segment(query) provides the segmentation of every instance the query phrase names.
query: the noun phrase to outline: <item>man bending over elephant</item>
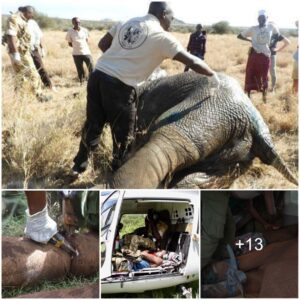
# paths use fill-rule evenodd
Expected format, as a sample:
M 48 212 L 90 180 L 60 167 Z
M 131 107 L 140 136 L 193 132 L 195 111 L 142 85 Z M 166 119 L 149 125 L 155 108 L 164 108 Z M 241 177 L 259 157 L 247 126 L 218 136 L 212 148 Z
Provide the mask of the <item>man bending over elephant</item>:
M 89 79 L 87 89 L 87 116 L 82 132 L 82 137 L 77 155 L 74 159 L 73 172 L 78 173 L 84 172 L 87 168 L 89 153 L 96 148 L 99 142 L 99 137 L 106 122 L 111 126 L 113 138 L 113 158 L 112 169 L 117 169 L 128 151 L 128 147 L 134 139 L 134 134 L 137 108 L 136 107 L 136 88 L 141 85 L 164 59 L 169 58 L 181 62 L 196 72 L 212 77 L 212 84 L 218 85 L 219 81 L 215 72 L 205 63 L 200 59 L 188 53 L 183 47 L 168 31 L 173 18 L 173 13 L 167 2 L 151 2 L 147 15 L 129 20 L 125 23 L 115 25 L 100 41 L 98 46 L 104 53 L 99 59 L 94 70 Z

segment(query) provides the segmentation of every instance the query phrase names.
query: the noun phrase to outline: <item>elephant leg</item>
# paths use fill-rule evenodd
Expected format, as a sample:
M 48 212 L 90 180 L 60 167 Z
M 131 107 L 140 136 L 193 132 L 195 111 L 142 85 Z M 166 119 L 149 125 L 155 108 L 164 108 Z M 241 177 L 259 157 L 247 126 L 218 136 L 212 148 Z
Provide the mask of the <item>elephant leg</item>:
M 118 169 L 110 180 L 109 184 L 111 188 L 158 188 L 164 180 L 169 177 L 172 177 L 175 172 L 182 169 L 193 165 L 200 160 L 200 155 L 197 148 L 188 138 L 181 135 L 178 132 L 169 130 L 166 132 L 161 131 L 156 133 L 150 138 L 149 142 L 140 149 L 122 166 Z
M 245 173 L 251 163 L 242 164 L 236 163 L 225 168 L 217 170 L 203 171 L 195 171 L 197 170 L 189 171 L 185 170 L 176 174 L 171 181 L 168 186 L 170 188 L 176 188 L 183 189 L 181 188 L 196 189 L 206 189 L 210 188 L 215 189 L 226 189 L 230 187 L 236 178 Z
M 206 158 L 205 161 L 200 162 L 191 168 L 188 168 L 176 173 L 168 187 L 181 188 L 202 188 L 200 189 L 216 188 L 225 189 L 230 187 L 236 178 L 246 172 L 252 162 L 250 155 L 249 157 L 251 143 L 246 139 L 241 140 L 237 139 L 227 145 L 227 147 L 211 156 Z

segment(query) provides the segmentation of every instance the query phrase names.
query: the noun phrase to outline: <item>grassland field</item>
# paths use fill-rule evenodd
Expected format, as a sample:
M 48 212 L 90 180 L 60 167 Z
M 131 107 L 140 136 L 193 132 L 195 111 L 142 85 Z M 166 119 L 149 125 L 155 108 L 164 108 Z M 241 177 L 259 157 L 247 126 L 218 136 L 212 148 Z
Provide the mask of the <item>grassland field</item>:
M 99 184 L 105 186 L 105 178 L 110 169 L 112 141 L 109 128 L 105 129 L 102 135 L 100 147 L 93 156 L 88 170 L 75 181 L 70 180 L 69 176 L 73 160 L 79 145 L 81 128 L 85 119 L 86 91 L 86 84 L 80 85 L 77 80 L 77 75 L 70 48 L 65 39 L 66 32 L 60 31 L 44 31 L 44 42 L 48 54 L 44 59 L 45 66 L 58 92 L 44 91 L 53 96 L 52 100 L 46 103 L 41 103 L 29 94 L 21 98 L 14 88 L 14 77 L 7 51 L 2 46 L 2 91 L 3 119 L 2 126 L 3 130 L 2 149 L 2 182 L 3 188 L 84 188 Z M 268 94 L 267 103 L 263 103 L 260 93 L 253 94 L 252 101 L 263 117 L 270 129 L 276 149 L 286 162 L 293 173 L 297 175 L 298 169 L 298 103 L 297 96 L 293 95 L 291 91 L 292 55 L 297 46 L 297 38 L 290 37 L 291 45 L 277 55 L 277 74 L 278 78 L 276 94 Z M 206 61 L 214 70 L 225 73 L 234 77 L 244 86 L 245 70 L 249 43 L 237 39 L 235 35 L 208 35 Z M 248 171 L 237 179 L 231 187 L 236 189 L 285 188 L 296 188 L 293 184 L 289 183 L 272 167 L 263 164 L 256 158 Z M 89 44 L 91 49 L 94 62 L 102 55 L 97 46 L 98 42 L 105 32 L 95 30 L 90 32 Z M 167 59 L 161 66 L 170 75 L 182 72 L 185 67 L 181 64 Z M 173 33 L 183 45 L 187 45 L 189 34 L 179 33 Z

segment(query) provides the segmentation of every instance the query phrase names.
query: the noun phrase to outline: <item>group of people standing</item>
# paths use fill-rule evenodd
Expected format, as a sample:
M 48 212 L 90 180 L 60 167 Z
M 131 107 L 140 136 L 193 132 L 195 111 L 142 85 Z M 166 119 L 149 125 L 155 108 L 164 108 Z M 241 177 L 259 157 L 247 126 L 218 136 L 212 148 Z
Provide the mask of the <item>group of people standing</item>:
M 5 33 L 4 44 L 7 43 L 9 53 L 13 68 L 19 80 L 16 81 L 16 86 L 20 90 L 24 89 L 24 85 L 25 81 L 40 101 L 50 100 L 42 93 L 41 85 L 43 85 L 53 91 L 57 91 L 51 80 L 49 75 L 44 66 L 43 59 L 46 54 L 42 41 L 43 34 L 38 24 L 34 19 L 35 9 L 31 6 L 19 7 L 17 12 L 10 15 L 8 19 L 6 32 Z M 90 74 L 93 69 L 93 63 L 90 50 L 88 44 L 88 30 L 80 26 L 80 19 L 75 17 L 72 20 L 73 27 L 67 32 L 66 39 L 69 46 L 73 48 L 72 53 L 78 75 L 79 81 L 82 83 L 86 77 L 83 65 L 85 62 Z
M 246 69 L 245 86 L 245 92 L 250 96 L 252 90 L 260 91 L 263 95 L 263 100 L 266 101 L 268 86 L 268 73 L 270 73 L 271 81 L 270 91 L 275 92 L 276 85 L 277 81 L 276 62 L 277 53 L 280 52 L 287 47 L 290 43 L 289 39 L 279 32 L 279 30 L 274 23 L 268 21 L 268 16 L 266 10 L 260 10 L 258 13 L 258 25 L 249 28 L 240 33 L 237 37 L 242 40 L 248 41 L 252 44 L 249 50 Z M 206 51 L 206 31 L 202 30 L 202 24 L 197 24 L 195 32 L 191 34 L 189 40 L 187 48 L 188 52 L 204 60 L 204 56 Z M 293 72 L 292 76 L 293 82 L 293 92 L 297 94 L 298 88 L 298 49 L 293 56 L 294 60 Z M 186 67 L 184 71 L 188 71 L 189 67 Z M 281 42 L 279 47 L 277 46 L 278 42 Z M 298 24 L 296 21 L 296 25 L 298 29 Z
M 219 83 L 218 75 L 204 61 L 206 49 L 206 32 L 202 30 L 201 24 L 196 25 L 196 31 L 192 33 L 186 51 L 175 37 L 168 32 L 173 18 L 173 12 L 167 2 L 151 2 L 149 7 L 148 14 L 142 17 L 134 18 L 124 23 L 118 23 L 109 30 L 100 41 L 98 46 L 103 53 L 94 67 L 88 43 L 88 30 L 80 26 L 80 19 L 76 17 L 72 19 L 73 28 L 68 31 L 66 37 L 69 46 L 73 49 L 72 53 L 80 83 L 84 81 L 85 77 L 83 64 L 85 63 L 89 72 L 89 77 L 87 87 L 87 102 L 86 119 L 82 132 L 82 137 L 77 155 L 74 159 L 73 173 L 81 173 L 86 170 L 91 152 L 97 147 L 104 124 L 108 122 L 111 126 L 114 142 L 112 169 L 116 170 L 124 159 L 134 137 L 137 107 L 136 106 L 137 88 L 142 85 L 163 60 L 169 58 L 185 64 L 185 71 L 191 70 L 209 77 L 212 84 L 218 87 Z M 6 34 L 9 52 L 14 69 L 23 81 L 29 81 L 35 94 L 39 98 L 43 97 L 41 90 L 41 79 L 46 87 L 54 88 L 42 62 L 43 48 L 41 40 L 42 34 L 37 24 L 33 19 L 34 11 L 33 6 L 20 7 L 18 12 L 9 16 Z M 239 34 L 238 38 L 251 42 L 246 70 L 245 91 L 250 97 L 251 90 L 261 91 L 265 102 L 268 85 L 268 73 L 271 65 L 272 88 L 274 92 L 276 81 L 276 53 L 282 50 L 291 42 L 281 34 L 274 24 L 267 22 L 268 17 L 265 11 L 260 11 L 258 18 L 259 25 L 251 27 Z M 281 47 L 277 48 L 277 43 L 283 41 Z

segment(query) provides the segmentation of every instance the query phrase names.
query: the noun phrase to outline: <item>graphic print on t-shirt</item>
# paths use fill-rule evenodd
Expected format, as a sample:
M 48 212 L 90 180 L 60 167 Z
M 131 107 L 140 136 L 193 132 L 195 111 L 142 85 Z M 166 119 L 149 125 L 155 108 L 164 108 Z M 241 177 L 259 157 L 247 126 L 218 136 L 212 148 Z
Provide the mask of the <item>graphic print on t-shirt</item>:
M 264 28 L 265 29 L 260 29 L 260 30 L 257 36 L 257 43 L 259 44 L 263 44 L 261 45 L 267 44 L 269 43 L 270 35 L 268 31 Z
M 134 49 L 139 47 L 144 43 L 147 38 L 148 34 L 148 28 L 144 22 L 133 21 L 125 24 L 120 29 L 118 37 L 119 37 L 119 42 L 122 48 L 130 50 L 130 49 Z

